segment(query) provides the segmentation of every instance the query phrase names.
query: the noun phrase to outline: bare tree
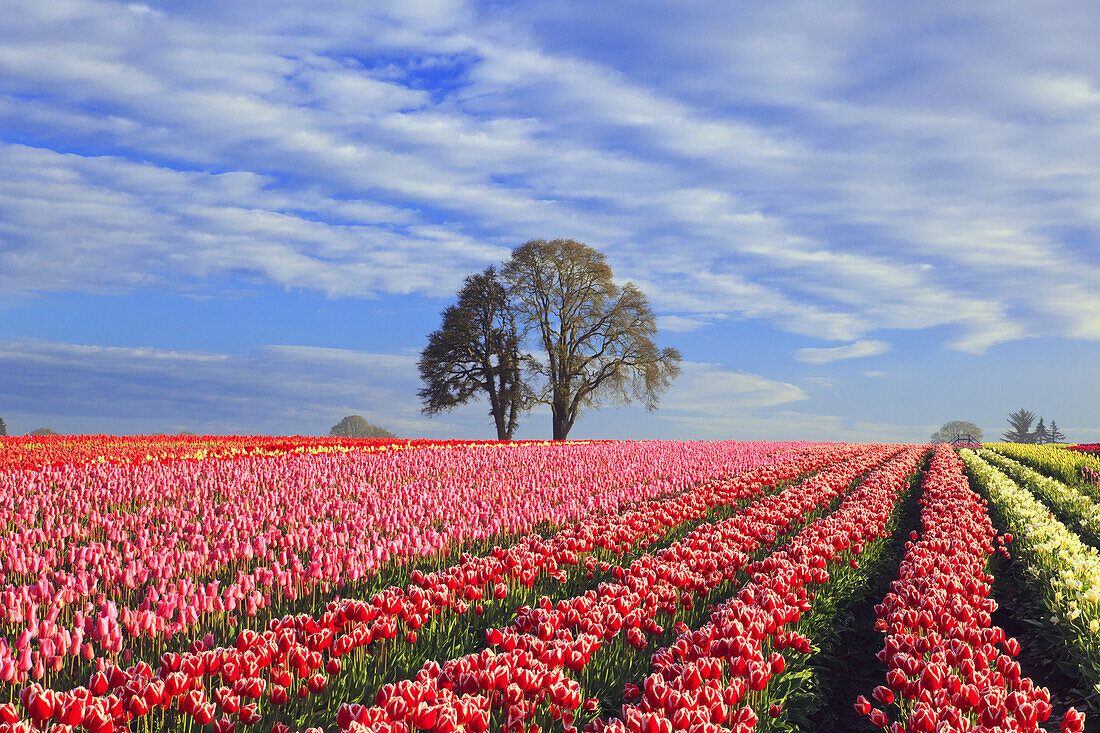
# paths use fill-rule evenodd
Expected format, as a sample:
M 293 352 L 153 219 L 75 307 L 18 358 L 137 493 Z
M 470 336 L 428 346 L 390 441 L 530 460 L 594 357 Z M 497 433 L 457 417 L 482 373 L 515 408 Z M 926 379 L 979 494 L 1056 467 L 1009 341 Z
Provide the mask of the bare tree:
M 422 412 L 432 415 L 464 403 L 482 391 L 487 395 L 499 440 L 510 440 L 517 426 L 519 415 L 529 407 L 529 394 L 522 377 L 522 364 L 515 318 L 506 288 L 499 278 L 495 268 L 491 266 L 483 272 L 468 276 L 459 294 L 458 303 L 443 310 L 441 327 L 430 335 L 428 344 L 421 353 L 418 367 L 424 387 L 417 393 L 424 404 Z
M 1021 443 L 1034 443 L 1036 439 L 1035 434 L 1031 431 L 1031 427 L 1036 417 L 1035 413 L 1022 408 L 1016 412 L 1010 414 L 1008 418 L 1010 429 L 1003 434 L 1004 440 L 1008 442 Z
M 526 336 L 534 340 L 546 358 L 532 358 L 530 370 L 545 380 L 533 398 L 551 407 L 554 440 L 564 440 L 584 408 L 608 402 L 623 404 L 637 400 L 653 411 L 661 394 L 679 373 L 680 352 L 674 348 L 658 349 L 653 339 L 657 332 L 655 318 L 646 296 L 631 283 L 618 287 L 603 254 L 585 244 L 569 239 L 550 240 L 530 240 L 514 250 L 502 273 L 509 285 L 517 315 Z

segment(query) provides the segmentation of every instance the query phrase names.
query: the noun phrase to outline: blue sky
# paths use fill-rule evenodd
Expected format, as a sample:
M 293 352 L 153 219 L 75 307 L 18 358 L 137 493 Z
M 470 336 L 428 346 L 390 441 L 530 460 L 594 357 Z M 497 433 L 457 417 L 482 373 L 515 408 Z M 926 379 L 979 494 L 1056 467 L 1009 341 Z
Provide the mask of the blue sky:
M 1100 17 L 1091 3 L 998 4 L 791 3 L 233 2 L 118 3 L 83 0 L 9 0 L 0 29 L 0 414 L 15 434 L 45 425 L 64 432 L 323 433 L 346 413 L 360 413 L 406 437 L 491 437 L 484 404 L 428 419 L 417 412 L 415 358 L 465 274 L 506 258 L 511 248 L 531 238 L 575 237 L 605 252 L 617 278 L 642 286 L 660 316 L 660 343 L 681 348 L 685 371 L 653 415 L 637 408 L 603 409 L 580 418 L 570 437 L 923 440 L 947 419 L 970 419 L 996 436 L 1008 412 L 1024 406 L 1056 420 L 1072 440 L 1100 440 L 1098 369 L 1100 326 Z M 549 414 L 536 410 L 522 425 L 519 437 L 547 437 Z

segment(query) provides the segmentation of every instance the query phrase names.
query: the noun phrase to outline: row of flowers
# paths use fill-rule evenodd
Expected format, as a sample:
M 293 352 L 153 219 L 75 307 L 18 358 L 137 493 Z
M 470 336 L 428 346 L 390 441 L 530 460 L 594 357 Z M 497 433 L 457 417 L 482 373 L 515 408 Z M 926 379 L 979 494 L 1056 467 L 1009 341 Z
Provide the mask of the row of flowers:
M 538 524 L 561 525 L 578 519 L 617 514 L 622 507 L 680 493 L 702 482 L 791 459 L 807 448 L 797 444 L 726 443 L 710 444 L 621 443 L 577 446 L 474 446 L 349 454 L 251 456 L 243 460 L 214 459 L 121 465 L 81 465 L 30 472 L 0 472 L 0 520 L 9 528 L 0 538 L 0 630 L 0 682 L 86 674 L 89 659 L 102 655 L 127 664 L 135 653 L 148 662 L 180 646 L 171 639 L 180 633 L 225 633 L 243 623 L 258 627 L 289 610 L 320 607 L 337 590 L 364 598 L 388 586 L 387 566 L 411 560 L 441 558 L 458 557 L 454 549 L 500 537 L 520 537 Z
M 885 644 L 877 658 L 887 666 L 886 683 L 875 688 L 872 696 L 879 707 L 861 695 L 855 706 L 875 726 L 897 732 L 992 730 L 1039 731 L 1052 712 L 1049 692 L 1022 675 L 1019 663 L 1013 659 L 1021 647 L 990 620 L 996 604 L 990 596 L 993 577 L 987 573 L 990 557 L 996 552 L 1007 553 L 1002 544 L 1013 537 L 998 537 L 982 501 L 970 488 L 960 461 L 948 446 L 937 446 L 924 478 L 922 489 L 921 535 L 913 534 L 890 592 L 875 609 L 879 628 L 886 633 Z M 1083 731 L 1083 717 L 1071 708 L 1063 719 L 1063 731 Z
M 888 535 L 897 502 L 925 449 L 911 446 L 874 471 L 854 490 L 845 496 L 836 511 L 806 526 L 780 550 L 746 568 L 751 580 L 732 598 L 719 606 L 701 628 L 680 630 L 673 643 L 652 654 L 652 672 L 644 681 L 639 701 L 623 705 L 621 715 L 592 725 L 592 732 L 638 733 L 637 721 L 651 720 L 660 729 L 691 732 L 716 731 L 721 724 L 740 732 L 754 730 L 759 723 L 783 717 L 788 694 L 801 692 L 783 684 L 785 674 L 800 666 L 812 648 L 812 640 L 806 636 L 808 618 L 822 606 L 835 606 L 845 590 L 835 579 L 859 566 L 861 559 Z
M 1095 500 L 1100 501 L 1100 487 L 1096 484 L 1100 476 L 1100 456 L 1093 454 L 1055 446 L 1030 444 L 996 443 L 986 445 L 985 447 L 1027 465 L 1043 474 L 1053 477 L 1070 486 L 1077 486 L 1088 494 Z
M 900 449 L 877 446 L 774 495 L 760 499 L 725 521 L 703 524 L 680 541 L 663 550 L 640 557 L 629 566 L 612 568 L 614 580 L 567 600 L 542 599 L 532 607 L 522 608 L 508 627 L 489 630 L 487 637 L 492 648 L 436 665 L 429 663 L 413 679 L 382 687 L 371 708 L 350 703 L 342 707 L 338 721 L 342 731 L 406 731 L 414 728 L 447 730 L 437 725 L 440 717 L 467 725 L 475 711 L 484 711 L 488 717 L 471 725 L 515 730 L 538 721 L 562 721 L 566 731 L 574 730 L 578 708 L 594 713 L 601 701 L 586 697 L 578 680 L 588 678 L 596 654 L 601 672 L 615 674 L 619 660 L 648 645 L 649 639 L 666 632 L 662 623 L 677 623 L 677 618 L 726 583 L 735 580 L 754 552 L 773 543 L 780 534 L 795 529 L 803 519 L 847 492 L 853 480 Z M 748 689 L 773 674 L 769 660 L 754 660 L 751 672 L 742 658 L 740 692 L 723 703 L 721 721 L 733 727 L 752 723 L 756 717 L 751 706 L 735 709 Z M 626 726 L 635 731 L 661 728 L 671 721 L 627 713 Z M 721 665 L 693 672 L 696 689 Z M 806 640 L 789 633 L 783 641 L 801 647 Z M 695 699 L 681 711 L 695 716 Z M 806 595 L 789 599 L 798 606 L 807 602 Z M 785 597 L 779 594 L 768 603 L 782 603 Z
M 69 466 L 86 462 L 104 462 L 121 463 L 203 457 L 317 450 L 375 450 L 476 443 L 476 441 L 455 441 L 391 439 L 367 439 L 303 436 L 194 436 L 184 435 L 158 436 L 66 435 L 28 436 L 0 436 L 0 470 L 35 470 L 45 467 Z
M 1100 552 L 1089 546 L 1052 515 L 1047 507 L 1030 493 L 971 451 L 962 449 L 960 455 L 970 473 L 1002 516 L 1007 528 L 1016 538 L 1016 554 L 1027 562 L 1027 572 L 1036 582 L 1034 586 L 1051 615 L 1049 622 L 1078 658 L 1082 678 L 1100 694 Z
M 465 613 L 482 600 L 501 599 L 517 586 L 530 586 L 537 575 L 564 576 L 563 567 L 579 562 L 579 553 L 605 544 L 622 551 L 660 536 L 670 524 L 704 512 L 710 506 L 748 496 L 777 481 L 786 480 L 863 451 L 854 447 L 824 447 L 807 451 L 704 488 L 700 487 L 662 502 L 650 502 L 617 518 L 597 516 L 563 529 L 551 542 L 534 535 L 506 550 L 498 549 L 485 558 L 465 558 L 458 566 L 426 575 L 414 571 L 412 584 L 404 589 L 392 587 L 366 601 L 331 602 L 320 616 L 301 615 L 268 622 L 265 634 L 244 630 L 237 638 L 236 649 L 215 648 L 212 634 L 181 655 L 164 654 L 157 672 L 141 662 L 123 671 L 101 658 L 95 660 L 99 670 L 86 687 L 57 694 L 33 685 L 23 710 L 40 722 L 59 719 L 74 695 L 84 700 L 85 709 L 108 713 L 103 730 L 158 709 L 173 708 L 204 724 L 214 705 L 243 723 L 254 722 L 259 710 L 240 703 L 241 691 L 247 685 L 257 703 L 262 695 L 275 707 L 323 694 L 331 677 L 343 671 L 348 663 L 362 668 L 371 642 L 416 645 L 417 631 L 444 610 Z M 232 683 L 231 694 L 220 688 Z M 138 695 L 146 702 L 130 703 Z M 581 528 L 589 523 L 599 531 Z M 41 698 L 56 704 L 36 702 Z
M 1100 505 L 1076 487 L 1067 485 L 1033 470 L 1025 465 L 997 452 L 988 450 L 981 450 L 977 453 L 986 461 L 1055 510 L 1064 521 L 1078 532 L 1082 538 L 1095 547 L 1100 547 Z

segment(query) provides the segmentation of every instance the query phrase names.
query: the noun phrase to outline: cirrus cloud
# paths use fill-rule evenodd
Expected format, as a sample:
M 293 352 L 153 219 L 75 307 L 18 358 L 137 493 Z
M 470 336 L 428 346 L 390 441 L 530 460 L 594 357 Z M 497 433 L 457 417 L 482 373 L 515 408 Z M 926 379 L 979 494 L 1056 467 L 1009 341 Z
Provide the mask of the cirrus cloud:
M 796 353 L 796 359 L 803 362 L 813 364 L 822 364 L 842 360 L 880 355 L 889 351 L 890 346 L 887 342 L 872 340 L 862 340 L 844 346 L 827 348 L 801 348 Z

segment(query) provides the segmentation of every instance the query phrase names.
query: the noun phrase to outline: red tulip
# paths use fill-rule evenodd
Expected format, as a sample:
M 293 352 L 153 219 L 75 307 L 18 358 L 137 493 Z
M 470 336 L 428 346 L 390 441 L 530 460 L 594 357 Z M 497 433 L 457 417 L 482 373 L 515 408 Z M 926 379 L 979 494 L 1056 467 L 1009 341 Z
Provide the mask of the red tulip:
M 1062 733 L 1082 733 L 1084 730 L 1085 714 L 1078 712 L 1075 708 L 1071 707 L 1066 712 L 1061 723 L 1061 728 Z
M 873 696 L 876 700 L 885 705 L 891 705 L 894 701 L 894 692 L 889 687 L 881 686 L 876 686 L 873 691 Z
M 263 719 L 259 712 L 257 703 L 253 702 L 248 704 L 241 708 L 239 715 L 240 721 L 245 725 L 253 725 L 260 722 Z

